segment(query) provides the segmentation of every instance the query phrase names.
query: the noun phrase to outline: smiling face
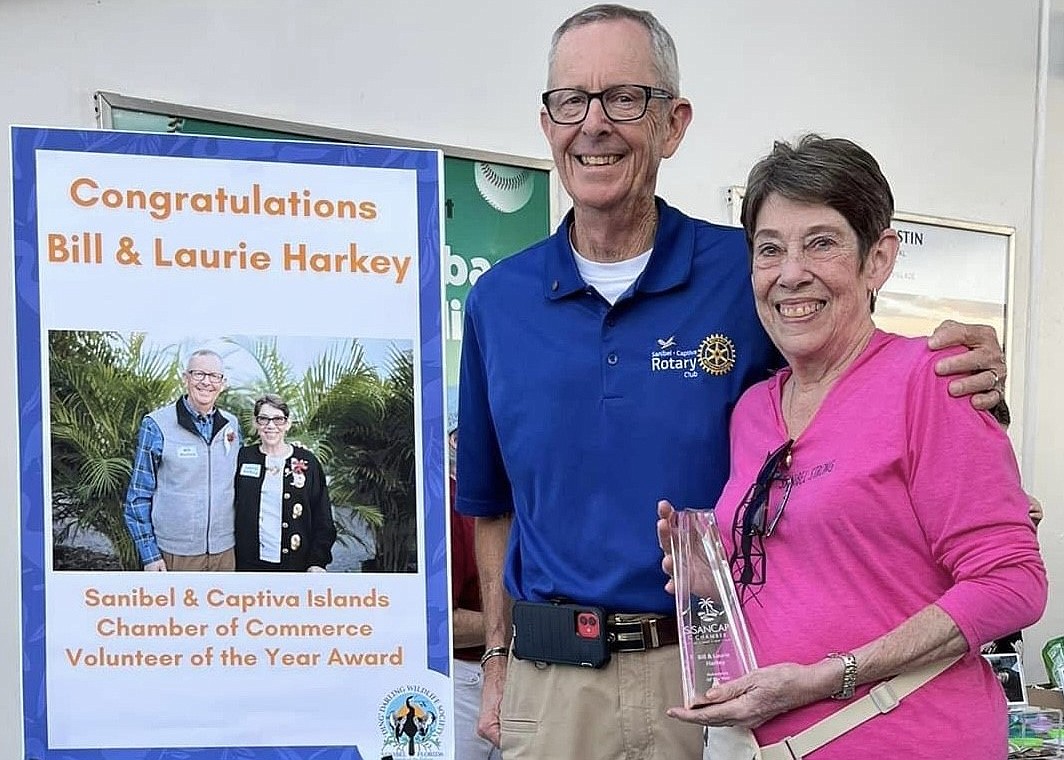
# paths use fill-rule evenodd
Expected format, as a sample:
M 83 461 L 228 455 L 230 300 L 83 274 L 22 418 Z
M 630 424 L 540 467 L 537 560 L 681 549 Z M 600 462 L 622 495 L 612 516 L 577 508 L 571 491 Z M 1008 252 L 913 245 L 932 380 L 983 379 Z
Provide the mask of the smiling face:
M 606 118 L 599 100 L 592 101 L 586 119 L 577 125 L 559 125 L 552 122 L 545 108 L 541 112 L 541 126 L 549 142 L 561 180 L 576 208 L 632 214 L 653 203 L 658 168 L 661 160 L 672 155 L 679 145 L 691 117 L 690 104 L 682 98 L 656 99 L 650 101 L 646 115 L 635 122 L 615 123 Z M 575 88 L 591 92 L 598 92 L 622 83 L 661 87 L 653 62 L 648 31 L 637 22 L 625 19 L 594 22 L 573 28 L 564 34 L 558 43 L 549 77 L 549 88 Z
M 216 400 L 225 387 L 223 366 L 219 357 L 213 354 L 197 354 L 190 358 L 187 369 L 182 375 L 190 404 L 198 413 L 207 414 L 213 410 Z
M 255 422 L 262 443 L 268 447 L 276 447 L 284 444 L 285 438 L 290 422 L 284 411 L 268 403 L 263 403 L 256 414 Z
M 884 230 L 870 249 L 862 267 L 857 233 L 840 213 L 825 204 L 798 202 L 772 192 L 765 200 L 758 213 L 752 237 L 752 278 L 758 314 L 770 337 L 796 371 L 809 367 L 831 367 L 849 356 L 874 327 L 869 304 L 869 293 L 879 289 L 890 275 L 898 249 L 898 237 L 892 229 Z

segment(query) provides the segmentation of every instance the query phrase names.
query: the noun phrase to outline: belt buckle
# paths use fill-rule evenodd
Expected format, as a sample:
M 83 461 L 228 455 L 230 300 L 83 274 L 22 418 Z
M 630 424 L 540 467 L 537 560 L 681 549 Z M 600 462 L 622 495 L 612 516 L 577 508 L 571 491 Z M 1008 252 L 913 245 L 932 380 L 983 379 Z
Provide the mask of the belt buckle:
M 644 640 L 647 632 L 649 633 L 650 643 L 649 648 L 659 648 L 661 645 L 658 632 L 658 625 L 659 619 L 653 618 L 645 621 L 646 629 L 644 633 Z
M 615 621 L 612 626 L 615 630 L 611 632 L 612 639 L 619 645 L 618 652 L 643 652 L 648 649 L 644 626 L 649 621 L 641 620 L 631 620 L 627 621 Z M 654 643 L 650 646 L 657 646 L 657 629 L 653 626 L 651 639 Z
M 880 713 L 886 713 L 898 706 L 900 700 L 891 687 L 889 681 L 885 681 L 878 684 L 871 689 L 869 695 L 871 699 Z

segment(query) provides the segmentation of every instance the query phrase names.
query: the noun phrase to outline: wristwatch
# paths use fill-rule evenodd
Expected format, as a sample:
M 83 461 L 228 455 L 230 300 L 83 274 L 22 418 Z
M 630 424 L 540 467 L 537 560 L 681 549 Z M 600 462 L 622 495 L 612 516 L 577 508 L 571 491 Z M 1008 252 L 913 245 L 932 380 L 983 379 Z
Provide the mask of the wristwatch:
M 836 658 L 842 661 L 844 669 L 841 689 L 830 696 L 832 699 L 841 700 L 846 700 L 852 698 L 855 692 L 857 676 L 857 662 L 855 657 L 852 653 L 846 652 L 832 652 L 827 655 L 828 658 Z

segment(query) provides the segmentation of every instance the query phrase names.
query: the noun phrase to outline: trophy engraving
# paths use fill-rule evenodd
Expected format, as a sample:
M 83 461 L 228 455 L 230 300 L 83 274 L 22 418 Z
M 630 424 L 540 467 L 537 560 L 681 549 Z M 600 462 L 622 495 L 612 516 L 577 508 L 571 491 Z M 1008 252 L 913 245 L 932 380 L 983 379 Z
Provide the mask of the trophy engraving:
M 753 650 L 713 511 L 708 509 L 686 509 L 673 513 L 671 545 L 674 564 L 673 573 L 685 707 L 691 708 L 703 703 L 704 693 L 713 686 L 741 676 L 756 668 Z

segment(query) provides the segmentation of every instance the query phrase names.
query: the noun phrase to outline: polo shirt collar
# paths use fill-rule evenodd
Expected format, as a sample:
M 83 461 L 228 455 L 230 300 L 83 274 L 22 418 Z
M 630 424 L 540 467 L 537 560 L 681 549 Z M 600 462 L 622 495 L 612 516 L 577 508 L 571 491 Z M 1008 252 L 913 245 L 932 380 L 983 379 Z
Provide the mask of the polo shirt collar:
M 659 216 L 652 254 L 644 271 L 636 282 L 635 290 L 645 292 L 662 292 L 684 284 L 689 278 L 693 259 L 695 238 L 693 220 L 667 204 L 661 198 L 655 198 Z M 587 286 L 578 271 L 570 241 L 569 233 L 575 214 L 571 209 L 556 232 L 548 241 L 545 265 L 545 296 L 551 300 L 558 300 L 584 290 Z

